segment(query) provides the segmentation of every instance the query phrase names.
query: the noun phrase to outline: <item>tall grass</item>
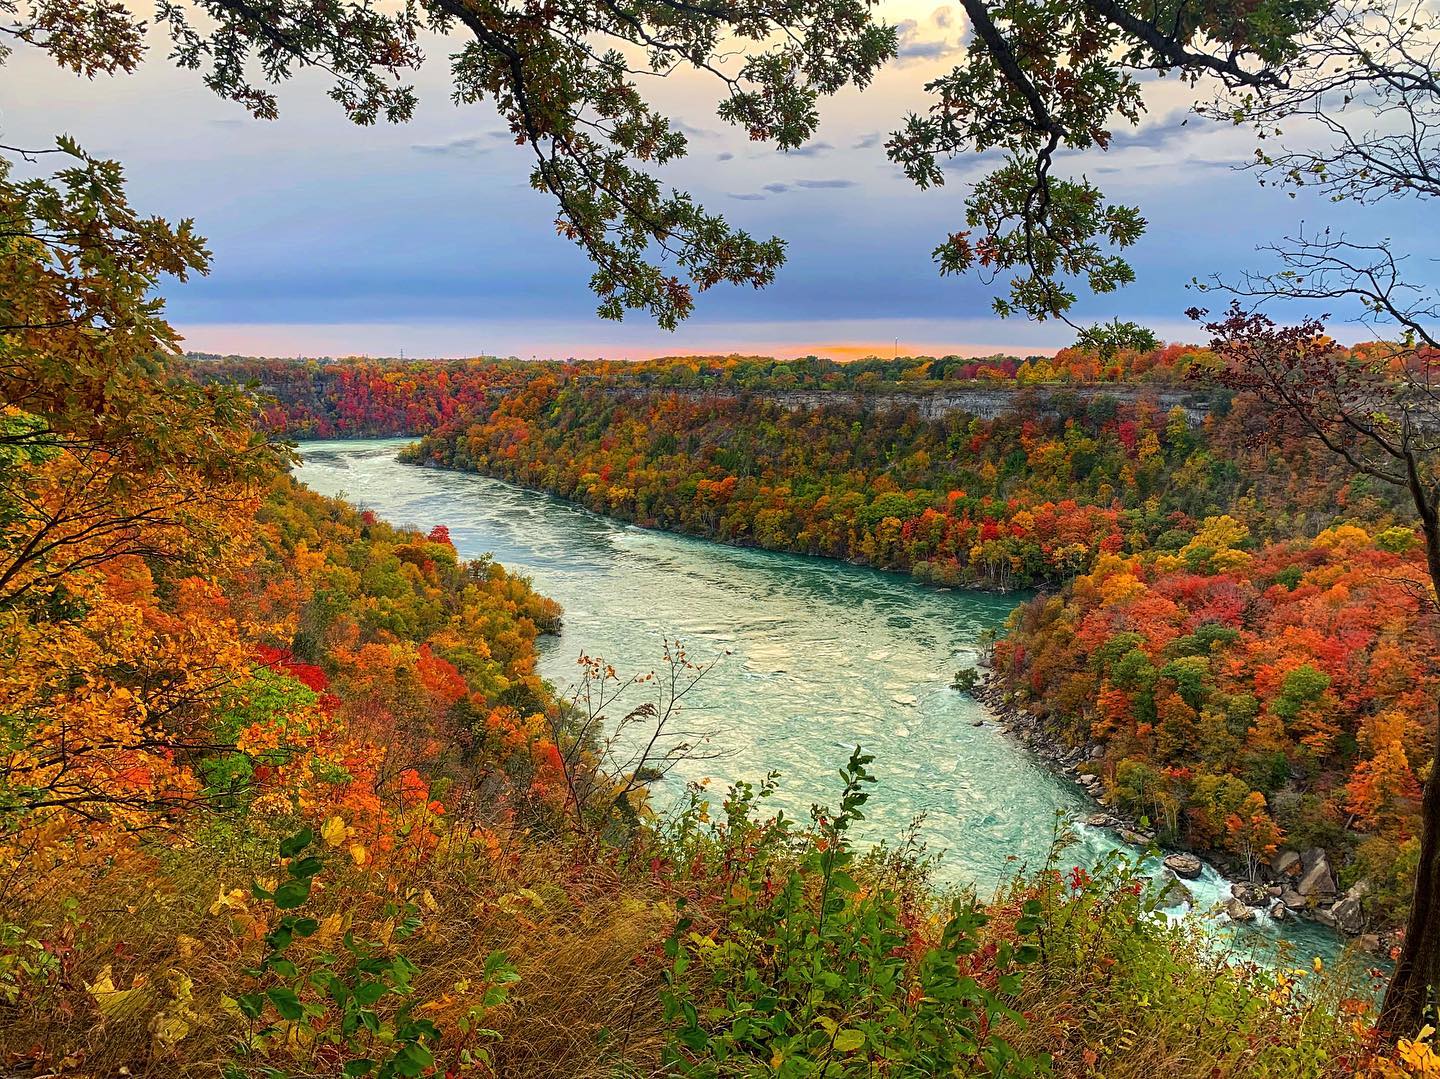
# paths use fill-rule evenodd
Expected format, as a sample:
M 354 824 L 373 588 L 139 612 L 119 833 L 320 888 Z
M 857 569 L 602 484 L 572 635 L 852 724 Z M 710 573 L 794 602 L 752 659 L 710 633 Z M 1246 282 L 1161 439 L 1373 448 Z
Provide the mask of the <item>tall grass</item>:
M 379 1007 L 434 1023 L 436 1074 L 593 1079 L 702 1075 L 922 1076 L 923 1066 L 894 1064 L 927 1038 L 978 1039 L 965 1073 L 1185 1079 L 1426 1074 L 1429 1047 L 1408 1047 L 1417 1064 L 1380 1060 L 1369 1052 L 1370 1004 L 1353 971 L 1260 965 L 1217 948 L 1194 926 L 1159 919 L 1143 876 L 1117 857 L 1090 873 L 1061 874 L 1053 866 L 1016 878 L 994 901 L 976 907 L 930 882 L 924 850 L 905 843 L 871 852 L 852 851 L 833 814 L 801 826 L 762 816 L 760 798 L 734 795 L 714 811 L 697 798 L 667 826 L 643 829 L 623 844 L 500 829 L 455 831 L 424 857 L 357 862 L 342 845 L 315 844 L 325 863 L 299 913 L 317 924 L 288 954 L 301 968 L 351 933 L 414 967 L 405 995 Z M 331 1020 L 276 1025 L 261 1039 L 235 1004 L 275 975 L 256 972 L 281 912 L 251 892 L 252 880 L 270 890 L 285 868 L 274 847 L 280 832 L 213 824 L 137 864 L 96 865 L 68 895 L 37 895 L 8 913 L 0 963 L 0 1072 L 19 1075 L 182 1077 L 340 1075 L 347 1056 L 314 1034 Z M 790 1035 L 805 1041 L 812 1021 L 851 1049 L 834 1053 L 822 1070 L 784 1072 L 767 1040 L 732 1036 L 754 990 L 796 983 L 827 985 L 823 998 L 800 994 Z M 519 979 L 484 1014 L 483 1056 L 462 1062 L 466 1047 L 481 1044 L 464 1023 L 487 993 L 487 962 L 501 952 Z M 936 985 L 951 994 L 949 1006 L 925 1009 Z

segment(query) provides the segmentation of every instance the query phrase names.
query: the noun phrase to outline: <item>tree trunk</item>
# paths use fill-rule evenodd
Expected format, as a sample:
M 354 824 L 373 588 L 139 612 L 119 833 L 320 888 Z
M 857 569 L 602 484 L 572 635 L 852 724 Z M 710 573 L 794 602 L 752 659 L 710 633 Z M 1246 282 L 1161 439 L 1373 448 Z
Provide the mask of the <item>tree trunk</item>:
M 1383 1038 L 1391 1042 L 1400 1037 L 1413 1036 L 1424 1026 L 1440 966 L 1440 785 L 1436 764 L 1440 757 L 1440 724 L 1437 724 L 1437 742 L 1432 754 L 1432 766 L 1424 786 L 1421 811 L 1420 853 L 1411 905 L 1400 956 L 1384 997 L 1378 1027 Z

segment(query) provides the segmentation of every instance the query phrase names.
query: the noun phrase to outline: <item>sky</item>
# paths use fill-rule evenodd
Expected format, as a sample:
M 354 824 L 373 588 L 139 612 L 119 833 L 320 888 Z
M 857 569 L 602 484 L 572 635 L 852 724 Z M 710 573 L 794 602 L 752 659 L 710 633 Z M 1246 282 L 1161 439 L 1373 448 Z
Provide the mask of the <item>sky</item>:
M 900 29 L 901 55 L 863 92 L 847 91 L 822 103 L 821 127 L 811 144 L 788 155 L 750 142 L 715 116 L 719 85 L 698 75 L 647 82 L 647 91 L 690 137 L 690 155 L 661 176 L 756 235 L 785 237 L 789 260 L 768 290 L 719 286 L 700 296 L 693 317 L 671 334 L 637 311 L 618 324 L 596 318 L 584 255 L 555 233 L 553 203 L 529 187 L 529 149 L 514 146 L 493 108 L 450 103 L 445 40 L 433 39 L 417 81 L 422 105 L 409 124 L 356 128 L 326 96 L 324 78 L 303 75 L 280 88 L 280 119 L 262 123 L 207 91 L 196 74 L 174 69 L 158 36 L 137 74 L 88 80 L 60 71 L 45 56 L 21 46 L 0 71 L 0 143 L 36 147 L 67 131 L 92 153 L 125 163 L 133 203 L 146 212 L 193 218 L 214 254 L 210 275 L 163 288 L 172 320 L 195 351 L 271 355 L 630 357 L 704 353 L 853 356 L 1048 352 L 1074 339 L 1064 324 L 995 319 L 989 308 L 993 289 L 974 276 L 939 278 L 929 253 L 950 232 L 962 227 L 967 184 L 984 173 L 974 158 L 954 161 L 942 188 L 919 192 L 884 158 L 883 141 L 909 111 L 925 108 L 924 83 L 952 67 L 966 31 L 959 7 L 929 3 L 885 2 L 880 14 Z M 1145 124 L 1119 136 L 1110 151 L 1063 158 L 1061 169 L 1090 176 L 1113 200 L 1138 204 L 1150 225 L 1146 236 L 1129 253 L 1138 282 L 1108 297 L 1081 297 L 1076 320 L 1137 319 L 1172 341 L 1200 336 L 1182 312 L 1202 299 L 1186 287 L 1193 277 L 1270 266 L 1257 246 L 1323 220 L 1359 240 L 1423 241 L 1418 207 L 1400 204 L 1357 210 L 1263 188 L 1237 165 L 1255 153 L 1253 135 L 1186 116 L 1184 89 L 1173 82 L 1151 84 Z M 1341 338 L 1366 335 L 1341 326 Z

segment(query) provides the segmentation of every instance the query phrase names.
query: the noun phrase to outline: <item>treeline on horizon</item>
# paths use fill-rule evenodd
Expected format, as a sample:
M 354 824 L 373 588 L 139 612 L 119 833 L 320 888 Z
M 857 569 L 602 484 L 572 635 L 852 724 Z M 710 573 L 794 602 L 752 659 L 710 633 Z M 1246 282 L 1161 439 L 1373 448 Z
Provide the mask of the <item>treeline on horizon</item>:
M 521 360 L 516 358 L 416 359 L 354 357 L 292 358 L 252 357 L 188 352 L 198 377 L 254 382 L 276 400 L 264 421 L 296 438 L 319 438 L 358 435 L 422 434 L 478 405 L 488 391 L 521 384 L 542 370 L 560 377 L 588 377 L 640 387 L 692 391 L 778 391 L 802 389 L 872 393 L 892 391 L 920 392 L 967 383 L 1009 386 L 1140 383 L 1159 386 L 1181 386 L 1200 349 L 1176 345 L 1148 352 L 1120 350 L 1105 360 L 1092 351 L 1066 349 L 1054 356 L 924 357 L 871 358 L 841 361 L 815 356 L 787 360 L 745 355 L 672 357 L 644 361 L 604 360 Z
M 996 652 L 1003 689 L 1068 743 L 1104 747 L 1089 765 L 1118 807 L 1154 822 L 1165 842 L 1196 848 L 1247 874 L 1285 847 L 1325 849 L 1344 889 L 1363 881 L 1364 929 L 1390 929 L 1403 915 L 1414 857 L 1420 779 L 1410 762 L 1426 760 L 1432 736 L 1429 704 L 1440 681 L 1435 656 L 1414 648 L 1424 581 L 1417 536 L 1385 492 L 1305 443 L 1263 447 L 1247 436 L 1257 410 L 1249 399 L 1203 390 L 1206 349 L 1172 346 L 1106 358 L 1077 349 L 1003 368 L 935 367 L 935 361 L 796 362 L 692 359 L 629 364 L 305 364 L 258 360 L 224 368 L 258 380 L 275 398 L 266 419 L 291 435 L 422 433 L 406 460 L 483 473 L 560 496 L 622 520 L 728 542 L 865 563 L 943 586 L 1047 590 L 1018 610 Z M 766 394 L 796 388 L 926 390 L 967 380 L 1060 387 L 1037 396 L 1020 393 L 992 420 L 957 412 L 927 421 L 904 404 L 866 402 L 844 393 L 823 408 L 789 408 Z M 1159 404 L 1157 392 L 1195 385 L 1205 418 Z M 441 381 L 457 401 L 446 419 L 403 427 L 406 415 L 436 415 Z M 1115 383 L 1114 395 L 1067 395 L 1063 384 Z

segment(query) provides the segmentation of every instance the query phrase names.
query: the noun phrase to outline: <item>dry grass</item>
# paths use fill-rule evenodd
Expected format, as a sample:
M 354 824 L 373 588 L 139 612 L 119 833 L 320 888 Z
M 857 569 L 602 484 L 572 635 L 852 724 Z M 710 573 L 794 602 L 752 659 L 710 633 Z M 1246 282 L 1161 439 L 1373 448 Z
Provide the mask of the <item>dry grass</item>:
M 424 928 L 396 948 L 421 969 L 413 984 L 422 1012 L 448 1031 L 481 991 L 483 963 L 495 949 L 509 955 L 521 978 L 508 1002 L 485 1018 L 503 1037 L 493 1050 L 497 1075 L 534 1078 L 615 1076 L 622 1056 L 643 1075 L 657 1059 L 660 1040 L 657 997 L 659 946 L 673 924 L 673 912 L 655 901 L 654 892 L 560 846 L 519 842 L 493 859 L 472 852 L 401 871 L 347 865 L 325 874 L 303 913 L 320 921 L 337 914 L 361 937 L 383 939 L 396 921 L 386 904 L 408 898 L 421 908 Z M 245 968 L 256 964 L 272 914 L 250 899 L 242 909 L 211 910 L 220 893 L 245 887 L 261 867 L 199 848 L 151 867 L 150 873 L 96 872 L 77 902 L 64 907 L 37 902 L 25 912 L 26 921 L 67 937 L 66 968 L 45 987 L 0 1010 L 0 1074 L 162 1077 L 219 1075 L 247 1028 L 225 1001 L 255 987 Z M 299 1059 L 290 1074 L 333 1074 L 339 1069 Z M 103 993 L 106 970 L 116 992 Z
M 1055 924 L 1045 960 L 1026 971 L 1018 1006 L 1028 1022 L 1004 1035 L 1021 1053 L 1050 1053 L 1055 1076 L 1115 1079 L 1220 1079 L 1234 1076 L 1249 1079 L 1337 1079 L 1361 1074 L 1369 1058 L 1361 1018 L 1369 1004 L 1365 977 L 1355 962 L 1317 972 L 1308 960 L 1276 970 L 1215 946 L 1197 926 L 1153 927 L 1124 931 L 1086 919 L 1085 927 Z
M 611 1079 L 657 1075 L 664 1037 L 659 998 L 662 943 L 675 922 L 664 884 L 571 844 L 514 837 L 503 849 L 461 849 L 411 868 L 356 866 L 336 850 L 303 914 L 349 926 L 361 938 L 385 940 L 396 925 L 395 903 L 412 902 L 424 922 L 417 934 L 393 946 L 419 968 L 412 997 L 445 1034 L 453 1056 L 459 1020 L 482 993 L 484 962 L 496 949 L 509 955 L 520 977 L 509 1001 L 484 1017 L 502 1036 L 492 1047 L 495 1075 L 520 1079 Z M 209 843 L 139 866 L 97 870 L 69 905 L 37 897 L 22 914 L 64 958 L 62 968 L 0 1011 L 0 1076 L 217 1077 L 243 1041 L 247 1025 L 224 1001 L 256 987 L 246 968 L 257 964 L 275 911 L 248 898 L 215 909 L 216 899 L 273 870 L 267 858 L 243 853 L 273 848 L 273 843 Z M 1028 1022 L 1002 1033 L 1022 1055 L 1050 1053 L 1056 1076 L 1116 1079 L 1337 1076 L 1362 1072 L 1362 1039 L 1346 1014 L 1353 983 L 1311 970 L 1279 980 L 1264 970 L 1234 966 L 1185 931 L 1142 931 L 1103 893 L 1072 895 L 1062 887 L 1036 889 L 1022 882 L 997 904 L 990 932 L 1003 939 L 1014 921 L 1003 912 L 1030 895 L 1046 897 L 1045 959 L 1026 970 L 1019 1004 Z M 305 1054 L 274 1062 L 295 1077 L 339 1074 L 336 1060 Z M 896 881 L 920 912 L 934 899 L 919 875 Z M 334 931 L 295 945 L 294 959 L 335 943 Z M 115 993 L 95 991 L 107 968 Z

